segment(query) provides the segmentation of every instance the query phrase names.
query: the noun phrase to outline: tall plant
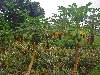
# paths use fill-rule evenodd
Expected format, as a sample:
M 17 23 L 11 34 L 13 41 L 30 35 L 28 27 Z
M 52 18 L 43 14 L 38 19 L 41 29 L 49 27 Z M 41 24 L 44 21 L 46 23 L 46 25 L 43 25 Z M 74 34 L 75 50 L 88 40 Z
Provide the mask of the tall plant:
M 72 75 L 76 75 L 77 71 L 78 62 L 79 58 L 78 51 L 80 43 L 81 41 L 82 43 L 82 39 L 85 39 L 82 34 L 81 36 L 80 33 L 81 30 L 86 32 L 87 28 L 84 27 L 86 26 L 81 26 L 81 24 L 79 23 L 84 22 L 85 18 L 89 15 L 87 13 L 92 11 L 92 10 L 95 11 L 98 9 L 95 10 L 94 8 L 89 8 L 89 6 L 93 3 L 89 2 L 89 3 L 85 5 L 87 6 L 82 6 L 78 8 L 76 4 L 76 3 L 71 4 L 73 5 L 69 5 L 69 8 L 66 8 L 62 6 L 59 6 L 59 9 L 58 9 L 60 13 L 60 17 L 56 15 L 53 16 L 58 17 L 60 18 L 58 19 L 62 18 L 63 20 L 61 24 L 62 27 L 63 25 L 68 28 L 67 31 L 72 31 L 72 34 L 68 36 L 72 36 L 71 41 L 72 39 L 75 44 L 75 56 L 76 54 L 75 58 L 75 62 L 74 67 L 72 71 Z M 91 28 L 91 27 L 88 29 L 92 30 L 91 33 L 92 32 L 93 32 L 94 21 L 92 21 L 92 25 L 92 29 Z M 90 40 L 91 42 L 91 39 L 94 39 L 93 37 L 95 37 L 91 35 L 92 38 L 91 37 Z M 93 13 L 95 12 L 91 12 Z

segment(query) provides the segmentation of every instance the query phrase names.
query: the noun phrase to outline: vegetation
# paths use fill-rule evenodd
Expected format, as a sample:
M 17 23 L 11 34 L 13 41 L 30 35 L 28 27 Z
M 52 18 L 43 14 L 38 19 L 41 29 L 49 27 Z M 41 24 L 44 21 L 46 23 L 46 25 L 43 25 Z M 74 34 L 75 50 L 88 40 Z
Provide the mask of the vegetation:
M 26 15 L 29 16 L 33 17 L 37 17 L 41 15 L 44 17 L 44 9 L 39 6 L 39 2 L 31 2 L 28 0 L 9 0 L 11 1 L 7 0 L 1 0 L 0 3 L 0 9 L 2 13 L 4 16 L 4 20 L 8 21 L 9 23 L 10 21 L 10 28 L 13 30 L 17 29 L 14 27 L 18 27 L 21 25 L 18 23 L 22 23 L 25 22 L 26 18 L 27 18 Z
M 60 5 L 58 11 L 60 12 L 59 16 L 58 14 L 54 14 L 54 16 L 50 18 L 44 18 L 44 10 L 40 7 L 38 2 L 31 2 L 28 0 L 14 0 L 10 1 L 6 0 L 5 1 L 1 0 L 0 3 L 0 8 L 2 13 L 0 13 L 0 75 L 5 75 L 9 74 L 18 75 L 92 75 L 96 74 L 99 75 L 100 69 L 99 70 L 100 60 L 100 44 L 99 40 L 100 36 L 99 30 L 94 27 L 99 26 L 100 20 L 100 9 L 98 8 L 89 8 L 89 7 L 92 3 L 90 2 L 84 6 L 82 6 L 78 8 L 76 3 L 74 3 L 67 8 L 61 6 Z M 89 12 L 94 14 L 89 16 L 90 15 L 86 14 Z M 85 21 L 85 25 L 80 24 L 80 23 Z M 90 21 L 87 20 L 88 16 L 90 19 Z M 96 14 L 97 10 L 99 12 Z

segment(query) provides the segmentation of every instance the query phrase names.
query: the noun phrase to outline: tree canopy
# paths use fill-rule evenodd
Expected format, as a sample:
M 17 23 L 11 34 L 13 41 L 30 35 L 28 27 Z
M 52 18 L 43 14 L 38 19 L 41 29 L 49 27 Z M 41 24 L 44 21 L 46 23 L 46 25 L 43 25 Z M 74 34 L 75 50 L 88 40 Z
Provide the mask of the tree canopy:
M 44 13 L 44 9 L 40 7 L 40 3 L 38 2 L 32 2 L 28 0 L 0 0 L 0 12 L 4 15 L 4 19 L 9 22 L 10 22 L 11 25 L 10 25 L 12 29 L 15 29 L 16 26 L 19 26 L 19 23 L 21 23 L 25 22 L 26 18 L 25 16 L 29 16 L 35 18 L 39 16 L 43 16 L 44 18 L 45 11 Z

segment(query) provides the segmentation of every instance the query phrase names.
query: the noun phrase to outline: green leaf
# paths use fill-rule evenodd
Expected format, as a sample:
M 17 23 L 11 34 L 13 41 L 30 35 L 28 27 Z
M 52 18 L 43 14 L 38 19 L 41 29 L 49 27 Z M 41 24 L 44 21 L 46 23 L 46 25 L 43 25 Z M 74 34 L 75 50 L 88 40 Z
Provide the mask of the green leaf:
M 77 4 L 75 3 L 73 3 L 72 6 L 76 8 L 77 8 Z
M 93 3 L 89 2 L 90 3 L 86 4 L 87 7 L 91 5 Z

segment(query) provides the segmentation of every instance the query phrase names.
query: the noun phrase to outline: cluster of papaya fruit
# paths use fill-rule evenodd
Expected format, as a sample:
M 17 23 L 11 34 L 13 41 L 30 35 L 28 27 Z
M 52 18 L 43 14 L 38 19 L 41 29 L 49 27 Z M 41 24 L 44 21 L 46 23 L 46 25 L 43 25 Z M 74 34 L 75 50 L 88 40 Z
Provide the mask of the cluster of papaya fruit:
M 61 37 L 63 33 L 59 31 L 60 32 L 54 32 L 50 34 L 50 38 L 52 38 L 54 36 L 58 37 L 60 41 L 61 39 Z
M 78 44 L 76 43 L 82 42 L 82 38 L 83 39 L 87 40 L 87 41 L 91 46 L 93 44 L 94 40 L 94 34 L 92 32 L 88 38 L 87 35 L 88 34 L 90 34 L 86 32 L 81 30 L 72 30 L 74 31 L 70 31 L 68 36 L 70 37 L 67 39 L 71 39 L 75 42 L 74 43 Z M 88 39 L 86 39 L 86 38 L 87 38 Z
M 87 38 L 87 42 L 91 43 L 90 44 L 91 46 L 94 42 L 94 34 L 92 32 L 91 35 Z

